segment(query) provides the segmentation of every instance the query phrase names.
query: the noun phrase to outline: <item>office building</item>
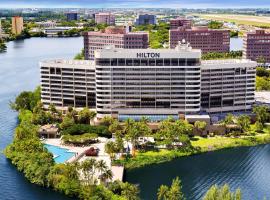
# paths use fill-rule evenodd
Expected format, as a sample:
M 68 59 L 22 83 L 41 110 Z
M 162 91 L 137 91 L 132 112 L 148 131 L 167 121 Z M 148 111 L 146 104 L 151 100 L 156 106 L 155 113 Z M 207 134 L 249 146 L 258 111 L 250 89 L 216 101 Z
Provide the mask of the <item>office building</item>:
M 64 34 L 64 32 L 75 28 L 73 27 L 49 27 L 44 29 L 44 33 L 49 37 L 54 37 L 63 36 Z
M 12 33 L 16 35 L 22 34 L 21 33 L 23 29 L 23 18 L 18 16 L 14 16 L 16 17 L 12 17 Z
M 78 13 L 72 12 L 68 13 L 66 13 L 67 22 L 68 21 L 77 21 L 78 19 Z
M 104 24 L 111 25 L 115 25 L 115 15 L 114 15 L 110 13 L 99 13 L 95 14 L 95 22 L 98 24 Z
M 104 46 L 113 45 L 117 48 L 139 49 L 143 49 L 148 48 L 149 44 L 149 41 L 148 32 L 130 32 L 129 33 L 130 29 L 129 27 L 123 28 L 125 27 L 108 27 L 104 30 L 106 31 L 95 32 L 93 31 L 84 33 L 84 49 L 85 59 L 90 60 L 94 59 L 94 51 L 98 49 L 102 49 Z
M 107 115 L 120 119 L 131 117 L 145 116 L 157 119 L 163 119 L 170 116 L 178 119 L 181 115 L 198 114 L 204 112 L 213 113 L 246 111 L 250 110 L 254 100 L 256 66 L 256 62 L 248 60 L 229 60 L 201 61 L 201 51 L 190 47 L 186 44 L 181 44 L 174 49 L 118 49 L 111 47 L 95 51 L 95 61 L 72 61 L 58 60 L 41 62 L 41 77 L 42 101 L 47 108 L 51 103 L 56 105 L 58 109 L 66 110 L 68 106 L 73 106 L 79 108 L 86 106 L 91 108 L 95 107 L 99 119 Z
M 191 29 L 192 25 L 192 20 L 181 17 L 175 19 L 171 19 L 170 22 L 170 29 L 176 29 L 180 27 L 185 27 L 183 28 Z
M 145 14 L 141 14 L 140 16 L 139 14 L 135 20 L 134 24 L 137 25 L 155 25 L 157 23 L 156 16 L 154 15 Z
M 250 59 L 254 61 L 258 61 L 257 60 L 261 62 L 263 61 L 267 63 L 270 63 L 270 32 L 266 32 L 265 30 L 257 30 L 254 32 L 249 32 L 244 35 L 244 46 L 243 57 L 247 59 Z
M 177 45 L 179 41 L 183 41 L 184 40 L 189 43 L 194 49 L 201 49 L 202 53 L 217 52 L 229 52 L 230 50 L 230 34 L 229 30 L 213 29 L 209 29 L 206 27 L 193 27 L 189 29 L 183 27 L 178 28 L 170 30 L 170 48 L 175 48 Z

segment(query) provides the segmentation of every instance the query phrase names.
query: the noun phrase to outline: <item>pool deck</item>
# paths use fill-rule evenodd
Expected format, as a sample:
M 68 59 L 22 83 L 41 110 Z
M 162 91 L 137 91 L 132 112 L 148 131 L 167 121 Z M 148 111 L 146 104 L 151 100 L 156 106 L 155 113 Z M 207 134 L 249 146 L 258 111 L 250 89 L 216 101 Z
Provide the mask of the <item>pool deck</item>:
M 123 179 L 124 171 L 124 167 L 120 166 L 112 166 L 111 163 L 111 159 L 109 155 L 105 151 L 105 145 L 108 140 L 109 139 L 103 138 L 99 138 L 100 143 L 96 143 L 88 146 L 82 147 L 77 147 L 73 146 L 65 145 L 61 142 L 61 139 L 57 138 L 59 139 L 47 139 L 42 142 L 45 144 L 47 144 L 56 146 L 67 149 L 71 152 L 77 153 L 65 162 L 65 163 L 76 162 L 74 161 L 82 162 L 87 159 L 94 158 L 92 159 L 100 160 L 104 160 L 107 166 L 112 170 L 113 176 L 112 181 L 118 180 L 122 181 Z M 91 147 L 99 148 L 99 152 L 98 156 L 94 157 L 88 157 L 84 155 L 85 151 Z
M 113 175 L 112 182 L 117 181 L 115 180 L 123 181 L 124 171 L 124 167 L 122 166 L 112 166 L 111 168 Z

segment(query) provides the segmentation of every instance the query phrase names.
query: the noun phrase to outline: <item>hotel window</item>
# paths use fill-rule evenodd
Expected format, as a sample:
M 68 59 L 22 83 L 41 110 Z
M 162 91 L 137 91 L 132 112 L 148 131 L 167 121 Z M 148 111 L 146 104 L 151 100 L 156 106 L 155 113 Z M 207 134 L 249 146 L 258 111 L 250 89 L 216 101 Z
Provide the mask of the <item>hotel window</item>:
M 141 59 L 141 66 L 148 66 L 148 60 L 146 59 Z

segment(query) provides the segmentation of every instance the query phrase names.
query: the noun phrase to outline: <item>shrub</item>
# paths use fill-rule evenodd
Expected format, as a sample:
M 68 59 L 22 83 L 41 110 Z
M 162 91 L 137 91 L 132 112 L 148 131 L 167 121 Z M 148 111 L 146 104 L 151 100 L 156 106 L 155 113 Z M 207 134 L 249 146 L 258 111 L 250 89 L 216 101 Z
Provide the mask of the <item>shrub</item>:
M 61 134 L 64 135 L 81 135 L 85 133 L 94 133 L 98 135 L 99 136 L 107 137 L 111 137 L 111 134 L 109 132 L 107 127 L 105 126 L 94 126 L 83 124 L 75 124 L 61 131 Z
M 68 144 L 81 145 L 85 145 L 89 144 L 94 143 L 97 141 L 98 135 L 94 133 L 90 134 L 92 133 L 84 133 L 86 134 L 78 135 L 64 135 L 62 138 L 63 142 Z

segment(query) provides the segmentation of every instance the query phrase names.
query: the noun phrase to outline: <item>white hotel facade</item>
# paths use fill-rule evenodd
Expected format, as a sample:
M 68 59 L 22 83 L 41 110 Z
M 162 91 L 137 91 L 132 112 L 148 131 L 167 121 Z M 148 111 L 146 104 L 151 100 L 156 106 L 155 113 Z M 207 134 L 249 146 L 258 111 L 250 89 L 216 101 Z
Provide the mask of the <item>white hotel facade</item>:
M 95 52 L 95 61 L 72 61 L 63 60 L 45 61 L 40 63 L 41 72 L 42 101 L 47 108 L 50 104 L 55 104 L 59 109 L 66 110 L 69 105 L 78 108 L 87 106 L 96 109 L 98 119 L 108 115 L 121 119 L 131 117 L 146 116 L 157 119 L 162 119 L 171 116 L 177 118 L 181 115 L 194 114 L 199 114 L 203 112 L 213 113 L 226 112 L 249 111 L 254 102 L 255 82 L 255 74 L 256 62 L 248 60 L 229 60 L 201 61 L 201 51 L 193 49 L 185 44 L 181 44 L 174 49 L 117 49 L 110 47 Z

